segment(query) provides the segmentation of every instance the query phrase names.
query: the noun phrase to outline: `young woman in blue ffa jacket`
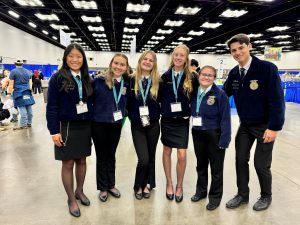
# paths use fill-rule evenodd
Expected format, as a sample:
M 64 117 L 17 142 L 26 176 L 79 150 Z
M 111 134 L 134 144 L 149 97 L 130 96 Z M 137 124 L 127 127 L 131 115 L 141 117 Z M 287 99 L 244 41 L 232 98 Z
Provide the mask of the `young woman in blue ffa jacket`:
M 132 76 L 130 80 L 130 91 L 128 103 L 128 116 L 131 122 L 131 128 L 133 141 L 138 159 L 138 163 L 136 169 L 134 187 L 135 197 L 139 200 L 150 197 L 150 191 L 156 186 L 155 179 L 155 160 L 156 148 L 160 132 L 159 120 L 160 116 L 160 108 L 157 100 L 159 87 L 160 78 L 157 67 L 157 60 L 155 52 L 148 50 L 141 55 L 139 59 L 136 71 Z
M 126 115 L 126 108 L 128 84 L 128 79 L 122 75 L 128 74 L 128 68 L 129 68 L 127 55 L 121 54 L 115 54 L 111 61 L 106 75 L 102 77 L 100 76 L 95 79 L 93 83 L 94 93 L 93 95 L 94 111 L 92 127 L 92 136 L 95 147 L 97 159 L 96 167 L 97 185 L 97 189 L 100 190 L 99 198 L 103 203 L 108 199 L 108 193 L 117 198 L 121 196 L 120 191 L 115 186 L 115 153 L 119 142 L 123 120 Z
M 237 34 L 230 39 L 227 44 L 232 56 L 239 64 L 231 70 L 224 85 L 224 89 L 228 96 L 233 95 L 240 120 L 240 125 L 237 133 L 235 142 L 236 154 L 236 168 L 238 192 L 236 196 L 226 203 L 226 208 L 236 208 L 249 201 L 249 168 L 248 164 L 250 156 L 250 151 L 255 140 L 256 140 L 256 145 L 254 157 L 254 164 L 261 188 L 260 197 L 253 207 L 253 210 L 258 211 L 267 209 L 271 203 L 272 199 L 272 178 L 271 169 L 273 146 L 278 132 L 282 129 L 284 122 L 285 104 L 283 91 L 277 67 L 273 63 L 261 60 L 249 54 L 252 47 L 249 36 L 242 34 Z
M 174 199 L 174 194 L 171 171 L 171 158 L 172 148 L 177 148 L 177 163 L 176 167 L 177 175 L 177 183 L 175 193 L 175 198 L 176 202 L 181 202 L 183 198 L 183 181 L 186 165 L 186 150 L 188 145 L 190 108 L 190 95 L 192 91 L 192 80 L 191 73 L 189 69 L 189 48 L 185 45 L 178 45 L 173 51 L 171 55 L 170 69 L 161 76 L 162 82 L 160 89 L 161 115 L 162 115 L 161 122 L 161 140 L 163 144 L 163 165 L 167 181 L 166 188 L 166 195 L 167 199 L 172 200 Z
M 86 171 L 86 157 L 91 155 L 91 130 L 92 108 L 92 88 L 88 70 L 87 60 L 83 49 L 77 44 L 71 44 L 65 50 L 63 58 L 63 64 L 59 71 L 52 76 L 49 83 L 48 94 L 48 102 L 46 111 L 47 125 L 55 145 L 55 160 L 62 160 L 62 181 L 68 196 L 68 200 L 69 212 L 76 217 L 80 217 L 80 211 L 75 198 L 80 200 L 81 204 L 88 206 L 90 202 L 83 192 L 83 187 Z M 76 189 L 74 195 L 73 184 L 73 174 L 74 162 L 76 166 L 75 172 L 76 182 Z
M 192 123 L 192 133 L 195 153 L 197 160 L 197 166 L 196 168 L 198 176 L 195 195 L 190 199 L 195 202 L 207 197 L 208 175 L 208 166 L 210 163 L 211 173 L 211 183 L 208 196 L 210 201 L 206 207 L 209 210 L 215 210 L 220 204 L 223 192 L 223 171 L 225 151 L 229 144 L 231 139 L 231 130 L 230 107 L 228 98 L 224 91 L 217 87 L 214 83 L 216 76 L 216 69 L 211 66 L 204 66 L 199 73 L 199 83 L 194 89 L 191 103 Z

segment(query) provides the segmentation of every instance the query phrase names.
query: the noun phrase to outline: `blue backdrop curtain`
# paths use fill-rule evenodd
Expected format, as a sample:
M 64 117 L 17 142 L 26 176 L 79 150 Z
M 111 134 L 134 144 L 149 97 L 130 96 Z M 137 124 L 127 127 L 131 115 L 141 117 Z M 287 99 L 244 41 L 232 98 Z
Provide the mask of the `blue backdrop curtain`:
M 47 64 L 49 65 L 45 65 L 37 64 L 39 65 L 29 64 L 24 64 L 23 67 L 33 72 L 35 70 L 39 70 L 41 69 L 44 76 L 44 78 L 49 78 L 52 74 L 58 70 L 58 65 L 53 65 Z M 12 70 L 13 69 L 17 67 L 13 64 L 2 64 L 4 65 L 4 69 Z

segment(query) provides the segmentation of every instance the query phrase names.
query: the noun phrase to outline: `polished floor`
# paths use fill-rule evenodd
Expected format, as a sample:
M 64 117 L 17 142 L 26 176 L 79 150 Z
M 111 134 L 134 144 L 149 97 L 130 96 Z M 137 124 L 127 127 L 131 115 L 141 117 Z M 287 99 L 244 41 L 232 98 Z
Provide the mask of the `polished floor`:
M 236 194 L 236 182 L 234 156 L 234 141 L 226 152 L 224 176 L 224 192 L 223 199 L 219 208 L 213 211 L 206 211 L 207 199 L 196 203 L 191 202 L 190 197 L 194 194 L 196 180 L 195 159 L 191 137 L 189 144 L 187 166 L 184 182 L 184 198 L 182 203 L 170 202 L 165 197 L 165 179 L 162 164 L 162 146 L 160 142 L 157 147 L 156 175 L 157 187 L 152 193 L 151 199 L 135 200 L 132 189 L 137 158 L 134 150 L 130 132 L 130 121 L 126 121 L 117 151 L 116 185 L 121 191 L 122 195 L 120 199 L 115 199 L 110 196 L 107 202 L 103 203 L 99 201 L 95 183 L 95 153 L 87 159 L 88 168 L 85 186 L 85 192 L 91 201 L 91 207 L 80 206 L 82 214 L 80 218 L 75 218 L 69 215 L 67 205 L 67 200 L 60 177 L 61 162 L 54 160 L 53 145 L 46 126 L 45 115 L 45 106 L 42 95 L 36 95 L 36 103 L 33 108 L 34 114 L 33 127 L 29 129 L 14 131 L 9 127 L 4 131 L 0 131 L 0 225 L 94 225 L 98 224 L 125 225 L 165 225 L 169 224 L 176 225 L 192 225 L 196 224 L 215 225 L 295 225 L 300 223 L 300 174 L 300 105 L 287 103 L 286 121 L 284 129 L 279 135 L 274 148 L 272 169 L 273 173 L 273 202 L 268 210 L 260 212 L 253 211 L 252 207 L 259 196 L 259 189 L 258 180 L 253 165 L 252 156 L 250 161 L 251 175 L 250 185 L 251 190 L 249 204 L 234 210 L 227 209 L 224 203 Z M 233 140 L 238 126 L 238 117 L 234 111 L 232 118 L 233 130 Z M 175 185 L 175 164 L 173 164 L 173 176 Z M 173 163 L 177 153 L 173 152 Z

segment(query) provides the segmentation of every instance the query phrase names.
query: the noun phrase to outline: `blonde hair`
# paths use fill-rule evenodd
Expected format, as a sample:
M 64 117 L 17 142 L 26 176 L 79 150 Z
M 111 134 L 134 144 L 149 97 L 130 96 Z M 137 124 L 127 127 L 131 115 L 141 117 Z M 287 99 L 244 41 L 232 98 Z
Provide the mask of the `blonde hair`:
M 135 79 L 134 87 L 135 95 L 138 96 L 140 88 L 139 86 L 139 82 L 143 74 L 142 73 L 141 63 L 147 54 L 151 54 L 153 58 L 153 67 L 150 73 L 151 78 L 152 82 L 152 85 L 150 89 L 150 93 L 153 99 L 156 99 L 158 94 L 159 84 L 160 76 L 158 72 L 157 63 L 157 58 L 155 52 L 151 50 L 145 50 L 139 58 L 136 70 L 132 75 Z
M 189 68 L 190 64 L 189 55 L 189 49 L 186 45 L 182 44 L 174 48 L 171 54 L 170 64 L 169 69 L 172 69 L 174 66 L 174 61 L 173 63 L 174 56 L 174 52 L 178 49 L 180 48 L 186 51 L 186 61 L 183 68 L 185 76 L 186 76 L 183 84 L 183 88 L 187 96 L 190 97 L 190 95 L 193 89 L 192 86 L 192 75 Z
M 129 68 L 128 57 L 124 54 L 120 53 L 116 53 L 112 59 L 111 59 L 108 70 L 105 76 L 106 76 L 106 81 L 105 79 L 106 85 L 110 88 L 108 89 L 112 89 L 113 85 L 113 77 L 114 75 L 112 69 L 112 64 L 115 58 L 117 57 L 121 57 L 125 59 L 126 60 L 126 64 L 127 68 L 125 73 L 129 74 Z

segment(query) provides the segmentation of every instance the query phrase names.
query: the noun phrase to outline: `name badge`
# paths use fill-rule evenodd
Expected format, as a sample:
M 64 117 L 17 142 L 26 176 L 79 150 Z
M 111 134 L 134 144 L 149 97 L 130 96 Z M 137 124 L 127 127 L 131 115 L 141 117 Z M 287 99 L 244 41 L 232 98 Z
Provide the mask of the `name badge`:
M 139 109 L 140 116 L 148 116 L 149 115 L 149 111 L 148 106 L 140 106 Z
M 141 122 L 143 127 L 149 126 L 150 124 L 150 120 L 149 116 L 141 116 Z
M 199 117 L 192 117 L 192 125 L 195 126 L 202 126 L 202 118 L 198 116 Z
M 123 111 L 119 110 L 114 112 L 113 113 L 114 121 L 117 121 L 123 119 L 122 112 Z
M 77 113 L 78 114 L 79 114 L 83 113 L 88 112 L 87 104 L 82 102 L 80 102 L 80 103 L 76 105 Z
M 23 98 L 23 100 L 30 99 L 30 95 L 24 95 Z
M 174 102 L 176 103 L 171 103 L 171 112 L 181 112 L 182 110 L 181 106 L 181 102 Z

